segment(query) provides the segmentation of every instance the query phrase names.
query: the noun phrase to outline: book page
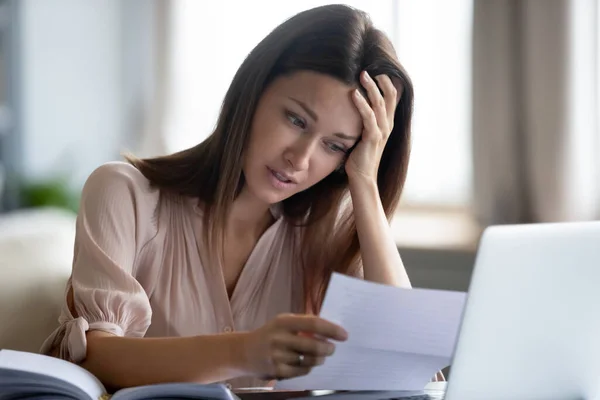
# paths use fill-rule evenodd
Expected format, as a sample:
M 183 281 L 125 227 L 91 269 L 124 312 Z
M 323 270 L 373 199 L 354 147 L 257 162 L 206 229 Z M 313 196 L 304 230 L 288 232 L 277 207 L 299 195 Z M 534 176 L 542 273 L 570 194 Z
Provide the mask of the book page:
M 306 376 L 278 382 L 276 388 L 291 390 L 329 389 L 338 390 L 422 390 L 436 372 L 450 364 L 466 299 L 466 293 L 423 289 L 404 289 L 370 282 L 334 273 L 327 291 L 321 313 L 323 318 L 339 324 L 348 331 L 349 339 L 345 342 L 336 344 L 336 352 L 325 360 L 325 364 L 315 368 Z
M 0 369 L 5 369 L 43 375 L 63 381 L 66 381 L 78 387 L 95 400 L 105 393 L 105 389 L 99 380 L 92 374 L 86 370 L 72 363 L 56 358 L 35 353 L 16 351 L 12 350 L 2 349 L 0 352 Z

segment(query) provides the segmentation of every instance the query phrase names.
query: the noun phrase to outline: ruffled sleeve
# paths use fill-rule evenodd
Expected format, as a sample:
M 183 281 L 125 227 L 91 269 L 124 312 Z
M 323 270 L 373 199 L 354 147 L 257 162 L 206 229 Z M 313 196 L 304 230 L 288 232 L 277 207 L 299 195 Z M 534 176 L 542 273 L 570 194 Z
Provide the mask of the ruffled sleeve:
M 80 209 L 77 220 L 72 274 L 68 282 L 58 328 L 45 340 L 40 352 L 47 354 L 52 353 L 63 359 L 79 363 L 86 358 L 86 332 L 90 330 L 101 330 L 119 336 L 143 337 L 150 324 L 152 313 L 147 293 L 135 278 L 135 265 L 136 257 L 155 232 L 153 215 L 159 195 L 149 187 L 148 182 L 134 166 L 123 163 L 108 163 L 98 168 L 90 176 L 83 187 Z

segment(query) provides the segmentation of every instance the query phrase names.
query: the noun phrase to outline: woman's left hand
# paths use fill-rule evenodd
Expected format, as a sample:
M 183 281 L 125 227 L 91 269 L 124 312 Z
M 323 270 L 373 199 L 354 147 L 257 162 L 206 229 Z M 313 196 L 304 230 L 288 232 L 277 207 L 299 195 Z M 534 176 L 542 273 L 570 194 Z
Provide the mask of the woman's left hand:
M 398 97 L 398 93 L 390 78 L 386 75 L 379 75 L 374 78 L 378 84 L 369 76 L 367 72 L 363 71 L 360 79 L 368 94 L 369 102 L 356 88 L 353 93 L 353 100 L 358 109 L 363 121 L 363 129 L 360 141 L 352 151 L 344 167 L 350 180 L 358 178 L 376 182 L 379 165 L 384 148 L 394 125 L 394 118 Z M 379 92 L 379 87 L 383 91 L 383 95 Z

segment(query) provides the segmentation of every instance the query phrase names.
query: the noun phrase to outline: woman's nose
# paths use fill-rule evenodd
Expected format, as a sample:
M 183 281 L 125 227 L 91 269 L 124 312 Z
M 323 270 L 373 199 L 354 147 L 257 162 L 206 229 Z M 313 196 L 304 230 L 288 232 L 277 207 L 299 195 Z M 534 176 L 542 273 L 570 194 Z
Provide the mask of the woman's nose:
M 295 170 L 305 170 L 309 168 L 310 162 L 311 157 L 314 151 L 315 144 L 316 143 L 312 140 L 305 137 L 298 140 L 285 151 L 284 156 L 289 165 Z

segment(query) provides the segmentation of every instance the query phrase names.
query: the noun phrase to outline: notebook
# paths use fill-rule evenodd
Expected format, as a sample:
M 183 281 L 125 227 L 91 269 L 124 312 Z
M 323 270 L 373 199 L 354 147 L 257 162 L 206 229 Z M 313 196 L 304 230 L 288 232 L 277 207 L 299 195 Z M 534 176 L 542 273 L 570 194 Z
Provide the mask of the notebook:
M 80 366 L 57 358 L 34 353 L 2 349 L 0 353 L 0 400 L 23 398 L 32 399 L 65 398 L 87 400 L 158 400 L 175 399 L 240 400 L 224 384 L 217 384 L 169 383 L 149 385 L 123 389 L 111 395 L 95 376 Z

